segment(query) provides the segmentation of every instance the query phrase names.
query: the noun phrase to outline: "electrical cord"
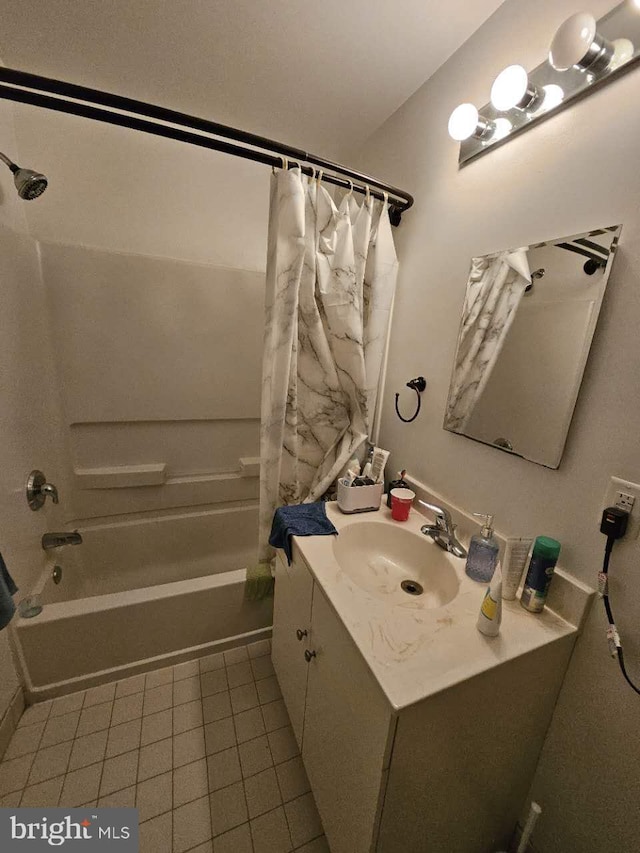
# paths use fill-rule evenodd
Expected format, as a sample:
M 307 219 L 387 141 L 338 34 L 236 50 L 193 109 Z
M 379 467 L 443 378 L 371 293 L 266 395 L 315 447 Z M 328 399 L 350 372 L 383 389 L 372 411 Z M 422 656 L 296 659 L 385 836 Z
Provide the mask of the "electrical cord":
M 611 604 L 608 593 L 608 574 L 610 558 L 617 536 L 608 535 L 606 545 L 602 571 L 599 577 L 600 582 L 599 585 L 609 625 L 607 632 L 607 637 L 611 654 L 613 657 L 617 657 L 618 663 L 623 676 L 631 688 L 640 696 L 640 689 L 633 682 L 626 671 L 622 646 L 620 636 L 615 624 Z

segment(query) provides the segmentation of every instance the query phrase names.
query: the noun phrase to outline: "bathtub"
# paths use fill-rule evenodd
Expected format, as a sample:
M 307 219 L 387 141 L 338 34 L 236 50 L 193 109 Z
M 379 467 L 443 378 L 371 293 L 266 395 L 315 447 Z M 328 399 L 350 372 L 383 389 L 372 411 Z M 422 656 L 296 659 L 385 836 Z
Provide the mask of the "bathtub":
M 40 594 L 43 611 L 34 618 L 15 617 L 12 631 L 30 702 L 46 699 L 138 673 L 180 662 L 271 636 L 272 599 L 255 602 L 244 601 L 245 566 L 255 557 L 257 508 L 252 506 L 190 515 L 206 525 L 217 552 L 206 560 L 200 552 L 196 561 L 176 563 L 173 555 L 167 563 L 130 572 L 119 571 L 116 563 L 110 573 L 105 570 L 105 554 L 96 562 L 97 570 L 93 578 L 90 560 L 84 557 L 81 565 L 67 556 L 59 585 L 52 581 L 52 564 L 47 568 L 33 592 Z M 162 581 L 150 586 L 139 586 L 142 576 Z M 91 530 L 80 530 L 87 545 L 91 546 Z

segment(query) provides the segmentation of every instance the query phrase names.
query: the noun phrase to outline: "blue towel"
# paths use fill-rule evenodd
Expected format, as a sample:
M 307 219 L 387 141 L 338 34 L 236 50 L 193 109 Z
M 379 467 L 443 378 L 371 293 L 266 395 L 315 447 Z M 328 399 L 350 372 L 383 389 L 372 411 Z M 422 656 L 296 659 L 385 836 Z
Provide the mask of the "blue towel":
M 9 573 L 1 554 L 0 555 L 0 630 L 7 626 L 15 613 L 16 607 L 12 597 L 18 589 Z
M 337 534 L 338 532 L 326 514 L 326 507 L 324 502 L 318 502 L 280 507 L 275 511 L 269 540 L 269 544 L 276 548 L 284 549 L 289 565 L 291 564 L 292 552 L 291 536 L 307 536 Z

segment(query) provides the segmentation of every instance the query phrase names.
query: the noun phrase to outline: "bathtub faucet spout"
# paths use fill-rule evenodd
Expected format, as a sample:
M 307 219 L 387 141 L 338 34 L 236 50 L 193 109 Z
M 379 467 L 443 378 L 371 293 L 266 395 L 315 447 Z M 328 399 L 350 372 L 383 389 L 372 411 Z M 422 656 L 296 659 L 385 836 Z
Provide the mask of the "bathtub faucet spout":
M 82 544 L 82 536 L 77 530 L 72 532 L 61 532 L 45 533 L 42 537 L 42 547 L 44 550 L 48 550 L 66 545 L 77 545 Z

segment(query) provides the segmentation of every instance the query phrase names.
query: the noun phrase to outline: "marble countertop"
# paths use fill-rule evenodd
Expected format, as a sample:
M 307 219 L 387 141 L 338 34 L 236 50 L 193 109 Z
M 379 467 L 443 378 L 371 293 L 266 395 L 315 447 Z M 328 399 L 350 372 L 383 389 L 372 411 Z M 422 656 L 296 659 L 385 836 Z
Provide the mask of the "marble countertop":
M 465 560 L 447 555 L 460 581 L 459 593 L 445 606 L 433 608 L 417 608 L 414 599 L 410 608 L 387 602 L 356 585 L 337 563 L 333 550 L 334 536 L 310 537 L 294 537 L 294 554 L 297 549 L 356 644 L 393 708 L 399 710 L 465 680 L 563 637 L 577 633 L 577 628 L 548 609 L 537 615 L 526 612 L 517 601 L 504 601 L 501 630 L 498 637 L 490 638 L 479 633 L 475 625 L 487 584 L 473 582 L 464 574 Z M 407 522 L 395 522 L 385 504 L 376 512 L 346 515 L 332 502 L 327 504 L 327 515 L 339 532 L 354 523 L 381 523 L 399 525 L 420 535 L 420 528 L 427 518 L 413 509 Z M 424 535 L 425 560 L 429 559 L 430 548 L 446 553 Z

